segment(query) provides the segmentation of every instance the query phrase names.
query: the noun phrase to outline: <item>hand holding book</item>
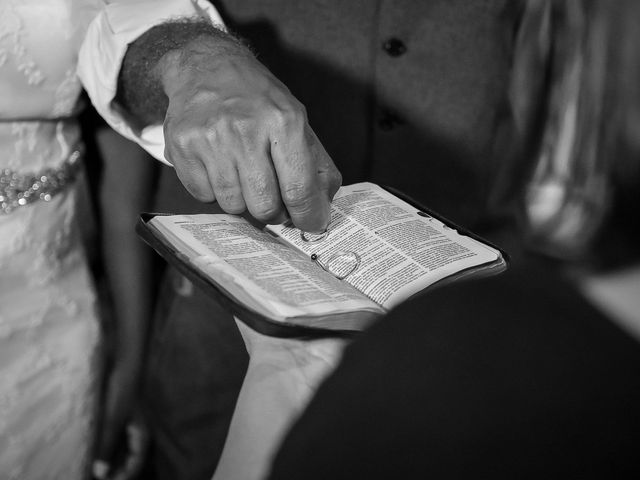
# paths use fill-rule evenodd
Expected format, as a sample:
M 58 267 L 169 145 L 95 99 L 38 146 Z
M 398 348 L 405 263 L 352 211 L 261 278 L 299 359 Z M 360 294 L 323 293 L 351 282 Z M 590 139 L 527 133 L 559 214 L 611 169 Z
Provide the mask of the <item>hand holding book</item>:
M 170 261 L 177 262 L 200 278 L 215 291 L 255 314 L 247 316 L 284 326 L 291 325 L 340 331 L 361 330 L 388 310 L 428 287 L 465 276 L 498 272 L 505 268 L 506 262 L 499 250 L 421 210 L 374 184 L 361 183 L 341 188 L 333 200 L 331 223 L 326 234 L 315 236 L 303 232 L 290 225 L 268 225 L 262 230 L 241 217 L 229 215 L 158 215 L 142 226 L 143 235 Z M 241 310 L 235 312 L 244 320 Z

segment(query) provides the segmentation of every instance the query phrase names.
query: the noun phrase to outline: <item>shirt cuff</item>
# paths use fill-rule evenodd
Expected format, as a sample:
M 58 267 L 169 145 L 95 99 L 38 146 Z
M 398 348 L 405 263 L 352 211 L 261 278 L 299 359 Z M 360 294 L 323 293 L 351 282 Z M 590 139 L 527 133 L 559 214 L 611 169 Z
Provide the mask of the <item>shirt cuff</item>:
M 150 28 L 173 18 L 202 17 L 223 28 L 223 22 L 215 8 L 206 0 L 121 0 L 108 3 L 90 24 L 79 52 L 77 73 L 95 108 L 111 127 L 127 138 L 138 143 L 154 157 L 168 164 L 164 156 L 164 139 L 162 125 L 151 126 L 143 129 L 138 136 L 112 105 L 117 89 L 117 82 L 122 62 L 129 44 Z

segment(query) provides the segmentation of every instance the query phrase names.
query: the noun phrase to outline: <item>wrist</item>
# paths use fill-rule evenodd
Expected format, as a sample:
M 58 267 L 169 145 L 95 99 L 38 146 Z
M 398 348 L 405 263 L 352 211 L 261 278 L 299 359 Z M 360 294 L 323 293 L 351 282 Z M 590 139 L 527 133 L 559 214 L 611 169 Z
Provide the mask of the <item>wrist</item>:
M 129 45 L 119 74 L 116 102 L 143 125 L 162 123 L 168 103 L 167 91 L 175 80 L 188 73 L 184 71 L 187 64 L 196 69 L 208 68 L 210 63 L 218 56 L 227 55 L 251 54 L 249 49 L 233 36 L 202 20 L 187 19 L 168 22 L 151 28 Z M 194 59 L 205 63 L 195 64 Z
M 174 93 L 176 89 L 191 84 L 190 79 L 215 78 L 220 81 L 224 71 L 222 67 L 239 58 L 255 58 L 250 49 L 234 37 L 223 32 L 215 35 L 201 35 L 184 44 L 179 48 L 168 51 L 160 58 L 153 72 L 157 77 L 165 95 L 170 98 Z M 206 72 L 211 75 L 202 77 L 201 72 Z

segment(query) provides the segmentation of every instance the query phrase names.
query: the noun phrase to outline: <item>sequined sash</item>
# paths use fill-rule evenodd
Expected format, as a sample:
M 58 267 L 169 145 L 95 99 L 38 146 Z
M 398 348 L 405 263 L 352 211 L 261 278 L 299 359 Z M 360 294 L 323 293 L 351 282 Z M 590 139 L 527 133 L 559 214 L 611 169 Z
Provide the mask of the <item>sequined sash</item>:
M 75 149 L 61 165 L 55 168 L 47 168 L 37 172 L 20 173 L 10 169 L 0 169 L 0 214 L 7 214 L 19 207 L 28 205 L 37 201 L 49 201 L 73 182 L 80 168 L 82 152 Z

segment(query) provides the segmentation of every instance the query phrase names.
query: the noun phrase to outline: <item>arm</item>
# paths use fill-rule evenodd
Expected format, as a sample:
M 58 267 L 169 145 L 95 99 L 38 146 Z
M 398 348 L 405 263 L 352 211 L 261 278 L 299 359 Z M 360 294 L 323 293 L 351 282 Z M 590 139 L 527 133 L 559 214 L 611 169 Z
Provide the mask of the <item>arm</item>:
M 201 13 L 211 5 L 199 0 L 163 0 L 144 6 L 145 2 L 115 2 L 107 7 L 90 27 L 79 57 L 79 74 L 96 108 L 114 128 L 129 138 L 137 140 L 158 158 L 164 158 L 174 165 L 181 180 L 196 198 L 206 201 L 216 200 L 231 214 L 246 210 L 262 221 L 278 221 L 288 214 L 297 226 L 308 231 L 324 230 L 329 220 L 329 203 L 341 182 L 340 174 L 308 125 L 304 109 L 285 87 L 239 42 L 221 30 L 210 27 L 217 15 Z M 114 76 L 120 75 L 118 102 L 113 102 L 116 92 Z M 120 73 L 120 65 L 124 58 L 124 69 Z
M 142 465 L 118 465 L 118 455 L 125 432 L 130 433 L 144 355 L 149 323 L 152 313 L 154 288 L 152 254 L 135 233 L 134 228 L 139 212 L 148 209 L 151 198 L 155 165 L 144 151 L 108 128 L 101 127 L 96 132 L 96 141 L 103 161 L 103 165 L 98 201 L 100 211 L 103 261 L 113 312 L 113 350 L 107 370 L 102 422 L 97 455 L 100 460 L 108 462 L 115 469 L 134 470 Z M 136 448 L 130 437 L 126 461 L 141 461 L 140 452 L 131 451 Z
M 308 124 L 304 108 L 278 80 L 258 61 L 247 47 L 230 35 L 202 21 L 175 21 L 152 28 L 130 45 L 121 70 L 118 99 L 142 126 L 164 122 L 165 157 L 175 166 L 178 176 L 192 195 L 202 201 L 217 201 L 224 210 L 230 213 L 240 213 L 247 209 L 255 218 L 267 222 L 282 221 L 287 214 L 303 230 L 323 230 L 329 222 L 329 204 L 340 183 L 340 175 Z
M 223 450 L 212 480 L 235 478 L 254 480 L 264 478 L 283 438 L 291 425 L 303 411 L 320 384 L 335 368 L 349 339 L 334 337 L 312 338 L 303 339 L 270 337 L 253 330 L 241 321 L 235 320 L 249 353 L 249 366 L 238 397 Z

